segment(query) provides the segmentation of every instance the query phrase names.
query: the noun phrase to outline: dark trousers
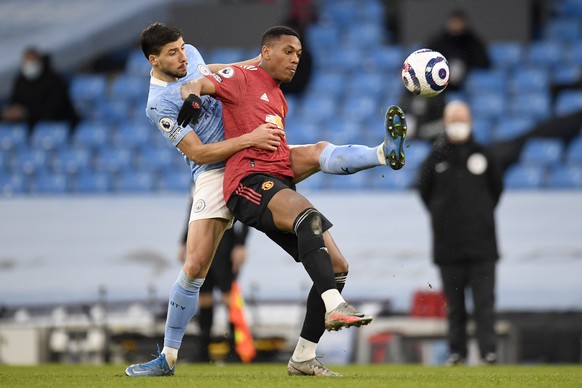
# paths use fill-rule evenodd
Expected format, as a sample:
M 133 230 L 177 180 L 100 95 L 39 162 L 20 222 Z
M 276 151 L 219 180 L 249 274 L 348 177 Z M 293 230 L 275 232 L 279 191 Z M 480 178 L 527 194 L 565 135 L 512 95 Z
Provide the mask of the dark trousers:
M 495 320 L 494 306 L 495 302 L 495 261 L 488 262 L 445 265 L 439 265 L 440 273 L 448 307 L 448 339 L 450 352 L 459 354 L 463 357 L 467 357 L 467 333 L 466 328 L 468 317 L 465 298 L 465 291 L 469 288 L 472 294 L 474 309 L 473 313 L 476 326 L 476 336 L 482 358 L 488 353 L 495 353 L 496 349 Z

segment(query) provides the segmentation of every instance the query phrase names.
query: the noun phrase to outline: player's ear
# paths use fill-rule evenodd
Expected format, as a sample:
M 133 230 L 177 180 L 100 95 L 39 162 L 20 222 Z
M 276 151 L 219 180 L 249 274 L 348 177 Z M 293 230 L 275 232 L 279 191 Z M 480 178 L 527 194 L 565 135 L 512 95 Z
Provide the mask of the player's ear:
M 151 54 L 148 57 L 148 59 L 151 65 L 157 65 L 157 60 L 158 62 L 157 58 L 159 58 L 155 55 Z
M 270 60 L 270 48 L 267 46 L 263 46 L 261 52 L 261 59 Z

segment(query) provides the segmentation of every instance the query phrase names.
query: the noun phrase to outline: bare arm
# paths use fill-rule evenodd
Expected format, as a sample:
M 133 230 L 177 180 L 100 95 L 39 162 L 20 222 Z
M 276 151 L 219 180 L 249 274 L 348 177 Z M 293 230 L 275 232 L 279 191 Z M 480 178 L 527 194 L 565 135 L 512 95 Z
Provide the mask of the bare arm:
M 237 152 L 250 147 L 255 147 L 270 151 L 275 151 L 279 145 L 282 136 L 284 136 L 284 132 L 275 125 L 270 123 L 266 123 L 261 125 L 251 132 L 240 136 L 219 142 L 206 144 L 203 143 L 195 132 L 190 132 L 179 142 L 177 146 L 189 159 L 198 164 L 206 164 L 225 160 Z

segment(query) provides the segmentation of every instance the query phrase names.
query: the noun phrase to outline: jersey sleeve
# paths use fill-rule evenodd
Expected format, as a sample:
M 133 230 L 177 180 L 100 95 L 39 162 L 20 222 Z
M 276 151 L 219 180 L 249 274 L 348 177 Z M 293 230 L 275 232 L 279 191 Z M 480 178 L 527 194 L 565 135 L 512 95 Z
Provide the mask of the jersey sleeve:
M 237 66 L 231 66 L 223 69 L 214 74 L 205 76 L 214 83 L 216 89 L 215 98 L 227 104 L 235 103 L 241 95 L 245 94 L 246 88 L 246 76 L 243 69 Z
M 151 122 L 159 129 L 162 134 L 173 146 L 177 146 L 186 135 L 193 130 L 191 126 L 183 127 L 178 125 L 176 121 L 179 109 L 174 103 L 166 99 L 160 99 L 155 110 L 151 109 L 148 116 Z

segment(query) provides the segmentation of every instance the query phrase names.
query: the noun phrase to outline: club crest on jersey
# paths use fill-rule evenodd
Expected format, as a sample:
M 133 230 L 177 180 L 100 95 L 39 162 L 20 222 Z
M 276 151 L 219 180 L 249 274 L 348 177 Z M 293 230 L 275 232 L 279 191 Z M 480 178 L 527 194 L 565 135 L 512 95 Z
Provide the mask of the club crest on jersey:
M 231 67 L 227 67 L 217 72 L 217 74 L 226 79 L 231 78 L 234 74 L 234 69 Z
M 198 213 L 202 211 L 206 206 L 205 201 L 201 199 L 197 201 L 194 206 L 194 213 Z
M 203 64 L 199 64 L 198 67 L 198 71 L 203 75 L 207 75 L 211 74 L 208 68 L 204 65 Z
M 174 126 L 174 122 L 171 118 L 167 117 L 164 117 L 159 120 L 159 126 L 163 131 L 168 133 L 172 130 Z
M 277 125 L 278 128 L 282 129 L 284 128 L 283 123 L 283 121 L 281 117 L 277 115 L 272 115 L 268 114 L 267 116 L 266 114 L 265 122 L 270 123 Z
M 271 189 L 274 185 L 273 181 L 265 181 L 261 186 L 261 188 L 263 191 L 267 191 Z

